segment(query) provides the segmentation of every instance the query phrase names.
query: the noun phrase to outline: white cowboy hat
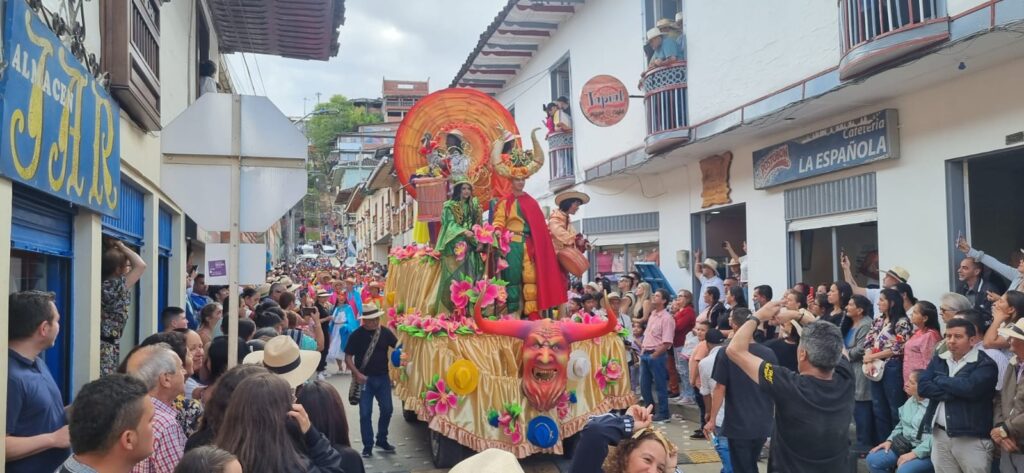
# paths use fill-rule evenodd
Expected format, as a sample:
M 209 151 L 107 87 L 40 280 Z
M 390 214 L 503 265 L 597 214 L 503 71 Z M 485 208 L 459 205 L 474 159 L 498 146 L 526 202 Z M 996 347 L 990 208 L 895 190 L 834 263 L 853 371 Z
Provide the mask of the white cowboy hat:
M 292 387 L 297 387 L 305 382 L 314 374 L 321 358 L 321 352 L 306 350 L 300 350 L 297 344 L 289 336 L 279 335 L 267 341 L 263 351 L 258 351 L 248 354 L 244 359 L 242 363 L 260 365 L 287 380 Z
M 1020 319 L 1014 324 L 998 329 L 998 334 L 1004 336 L 1008 338 L 1011 337 L 1016 338 L 1020 340 L 1024 340 L 1024 318 Z
M 583 350 L 574 350 L 570 355 L 567 365 L 567 373 L 570 379 L 580 380 L 585 379 L 591 370 L 591 363 L 588 355 Z
M 376 319 L 380 317 L 382 313 L 375 304 L 369 303 L 363 305 L 363 313 L 360 318 L 363 320 Z
M 510 452 L 494 448 L 491 448 L 476 454 L 462 461 L 449 470 L 449 473 L 521 473 L 524 471 L 520 465 L 516 457 Z
M 718 267 L 718 263 L 715 259 L 708 258 L 704 260 L 703 265 L 708 266 L 715 271 L 717 271 Z
M 647 41 L 648 43 L 655 38 L 663 35 L 664 34 L 658 27 L 654 27 L 647 31 L 646 35 Z

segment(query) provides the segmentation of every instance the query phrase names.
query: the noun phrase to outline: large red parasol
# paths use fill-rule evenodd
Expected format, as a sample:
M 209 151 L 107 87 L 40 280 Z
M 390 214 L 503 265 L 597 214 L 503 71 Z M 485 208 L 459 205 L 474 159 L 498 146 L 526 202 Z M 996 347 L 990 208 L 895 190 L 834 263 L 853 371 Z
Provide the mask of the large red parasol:
M 397 132 L 394 150 L 395 167 L 401 184 L 416 199 L 416 191 L 410 181 L 417 170 L 427 165 L 427 157 L 421 152 L 423 136 L 428 133 L 443 145 L 447 133 L 457 129 L 462 135 L 466 153 L 471 159 L 467 177 L 473 183 L 475 195 L 485 207 L 489 199 L 506 194 L 510 189 L 509 180 L 493 172 L 489 164 L 490 147 L 493 141 L 499 138 L 502 128 L 518 135 L 514 118 L 502 105 L 491 97 L 474 89 L 462 88 L 449 88 L 431 94 L 421 99 L 404 118 Z

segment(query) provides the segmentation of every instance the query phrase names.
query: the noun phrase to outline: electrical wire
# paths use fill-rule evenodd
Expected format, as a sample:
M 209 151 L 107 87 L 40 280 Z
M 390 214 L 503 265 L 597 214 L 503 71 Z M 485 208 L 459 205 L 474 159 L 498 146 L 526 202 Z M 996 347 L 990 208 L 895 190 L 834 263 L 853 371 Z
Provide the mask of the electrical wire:
M 245 36 L 249 43 L 251 54 L 253 54 L 253 60 L 257 69 L 258 75 L 261 81 L 262 95 L 266 96 L 266 91 L 265 84 L 263 81 L 258 59 L 252 52 L 256 50 L 252 38 L 252 29 L 249 24 L 247 17 L 244 13 L 245 8 L 242 2 L 244 0 L 237 0 L 239 8 L 239 15 L 242 19 L 242 23 L 245 29 Z M 253 94 L 256 96 L 255 85 L 245 57 L 245 52 L 240 52 L 246 67 L 246 71 L 253 89 Z

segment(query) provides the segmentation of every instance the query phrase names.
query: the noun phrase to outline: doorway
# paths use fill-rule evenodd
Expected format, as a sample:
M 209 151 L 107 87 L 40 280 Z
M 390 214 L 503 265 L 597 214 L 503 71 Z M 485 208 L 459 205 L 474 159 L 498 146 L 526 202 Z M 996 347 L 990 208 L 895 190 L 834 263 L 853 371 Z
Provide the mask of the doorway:
M 1020 179 L 1024 174 L 1024 149 L 983 159 L 975 159 L 967 161 L 969 215 L 967 237 L 972 247 L 980 250 L 1013 267 L 1017 266 L 1020 255 L 1020 248 L 1024 248 L 1024 220 L 1014 217 L 1024 215 L 1024 188 L 1020 184 Z M 1011 282 L 994 272 L 989 272 L 988 278 L 1002 293 Z
M 718 269 L 719 277 L 726 278 L 729 274 L 728 263 L 730 259 L 730 255 L 726 248 L 726 241 L 730 244 L 734 252 L 739 256 L 744 256 L 743 243 L 746 239 L 746 218 L 745 203 L 731 206 L 713 209 L 691 215 L 691 223 L 693 248 L 701 250 L 703 259 L 709 258 L 718 262 Z M 699 291 L 699 281 L 694 277 L 694 291 Z
M 61 317 L 60 330 L 53 346 L 41 354 L 66 403 L 70 400 L 71 372 L 71 343 L 74 324 L 69 302 L 71 259 L 67 258 L 20 250 L 11 249 L 10 284 L 9 290 L 11 293 L 31 290 L 54 293 L 54 303 Z

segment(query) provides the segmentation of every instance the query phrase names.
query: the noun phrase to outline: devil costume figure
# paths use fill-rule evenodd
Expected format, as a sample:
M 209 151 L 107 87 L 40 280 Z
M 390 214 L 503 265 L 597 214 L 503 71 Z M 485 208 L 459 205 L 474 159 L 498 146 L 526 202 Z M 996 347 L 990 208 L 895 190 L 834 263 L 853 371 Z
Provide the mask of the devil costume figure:
M 523 340 L 522 349 L 522 392 L 533 407 L 539 411 L 546 411 L 556 407 L 561 397 L 566 391 L 568 375 L 567 369 L 572 343 L 601 337 L 616 330 L 617 318 L 615 311 L 605 300 L 605 308 L 608 314 L 607 321 L 602 324 L 584 324 L 565 319 L 558 321 L 543 319 L 534 321 L 516 320 L 493 320 L 482 318 L 480 306 L 474 308 L 474 320 L 482 332 L 495 335 L 503 335 Z
M 506 258 L 508 266 L 499 276 L 507 282 L 507 311 L 528 316 L 532 320 L 539 318 L 541 311 L 560 306 L 566 302 L 568 282 L 558 264 L 545 218 L 537 201 L 523 191 L 526 178 L 535 173 L 544 165 L 543 151 L 536 136 L 537 128 L 531 134 L 534 151 L 525 151 L 515 145 L 517 136 L 507 131 L 492 145 L 491 162 L 497 173 L 511 180 L 512 192 L 492 203 L 493 224 L 497 228 L 512 232 L 511 249 Z
M 472 196 L 472 185 L 464 179 L 453 180 L 452 198 L 444 203 L 441 219 L 441 227 L 435 248 L 440 252 L 441 271 L 435 308 L 435 313 L 446 311 L 451 312 L 454 307 L 451 300 L 450 284 L 454 280 L 461 280 L 467 277 L 472 281 L 479 279 L 483 272 L 483 266 L 472 231 L 473 225 L 481 223 L 481 212 L 477 199 Z

